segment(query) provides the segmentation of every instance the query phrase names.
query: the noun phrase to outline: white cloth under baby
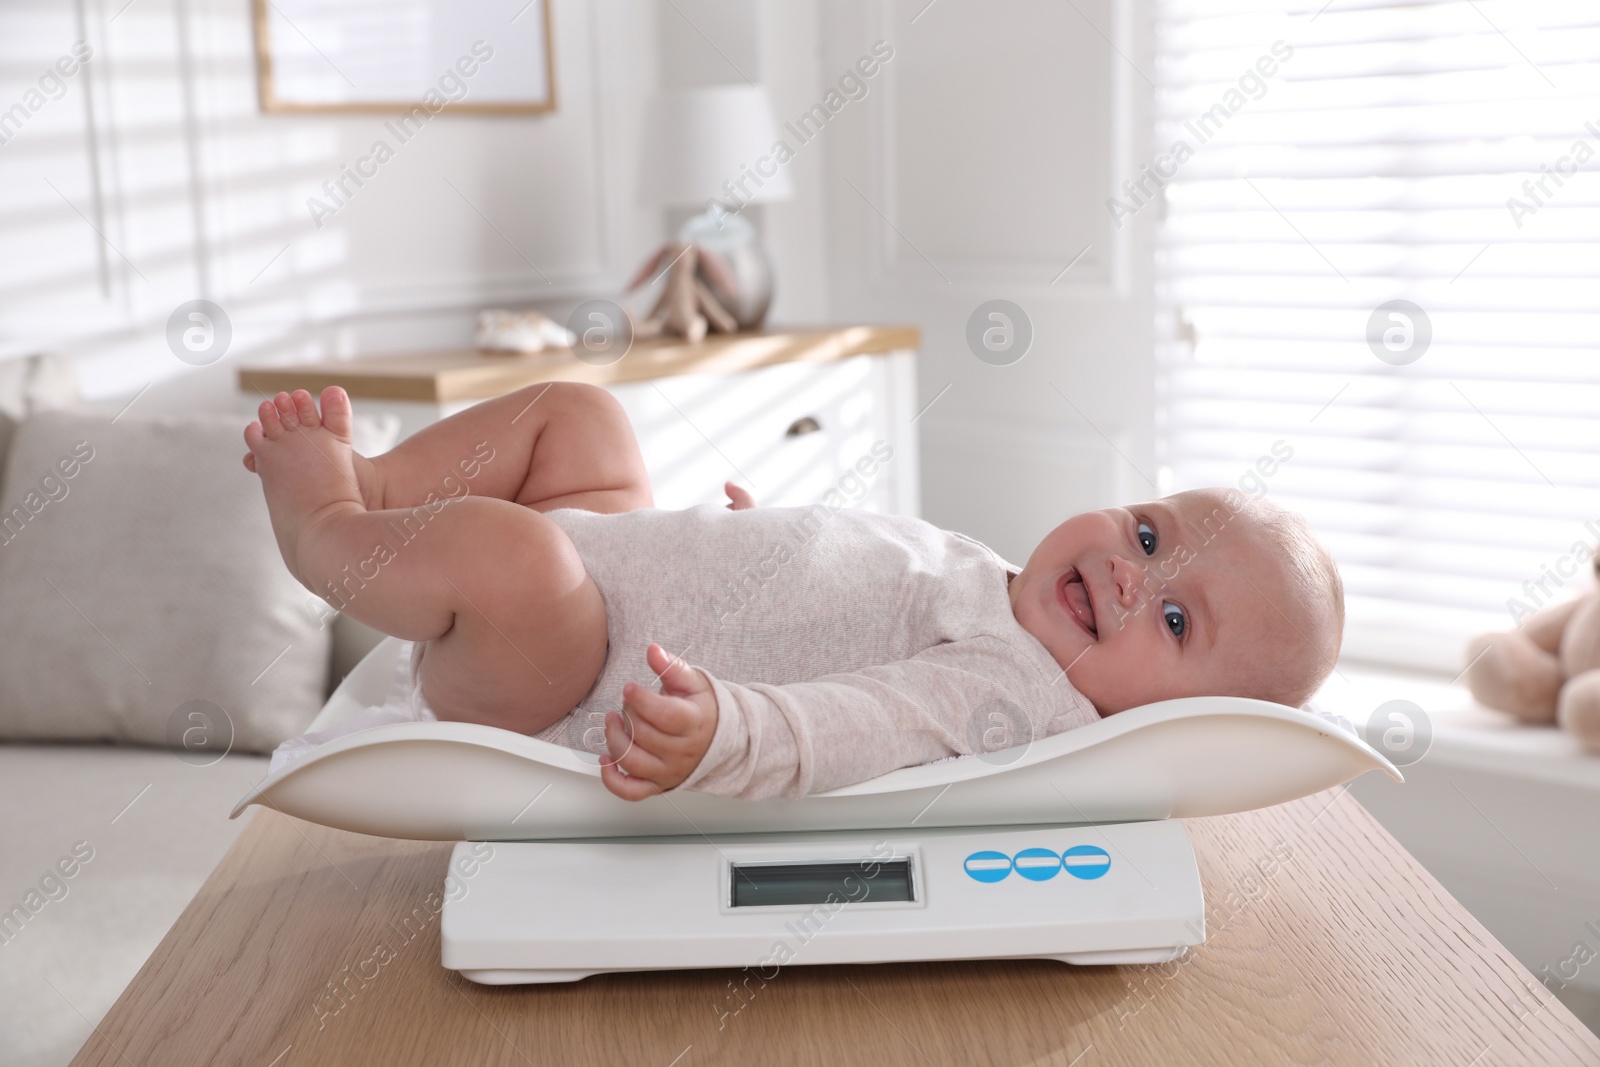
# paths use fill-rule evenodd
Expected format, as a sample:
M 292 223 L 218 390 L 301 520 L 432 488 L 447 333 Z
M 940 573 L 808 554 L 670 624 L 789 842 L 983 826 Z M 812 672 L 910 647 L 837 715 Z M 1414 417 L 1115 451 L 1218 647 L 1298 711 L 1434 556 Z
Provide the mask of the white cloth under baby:
M 411 643 L 398 655 L 385 700 L 381 705 L 369 706 L 337 725 L 324 730 L 308 732 L 283 742 L 273 751 L 268 771 L 269 775 L 294 762 L 310 751 L 331 740 L 362 730 L 393 723 L 437 721 L 437 717 L 422 695 L 417 680 L 423 644 Z

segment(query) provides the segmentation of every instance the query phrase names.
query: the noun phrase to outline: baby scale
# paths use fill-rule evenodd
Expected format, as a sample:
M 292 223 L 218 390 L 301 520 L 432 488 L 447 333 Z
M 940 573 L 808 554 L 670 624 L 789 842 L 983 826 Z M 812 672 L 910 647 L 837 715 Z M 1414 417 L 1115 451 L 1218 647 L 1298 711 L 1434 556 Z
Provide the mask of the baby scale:
M 566 982 L 602 972 L 694 968 L 750 968 L 768 977 L 782 965 L 1000 958 L 1048 958 L 1081 965 L 1167 961 L 1205 940 L 1203 890 L 1184 818 L 1238 812 L 1297 799 L 1376 769 L 1402 780 L 1392 763 L 1345 730 L 1299 709 L 1243 698 L 1200 697 L 1151 704 L 1014 749 L 904 768 L 861 783 L 796 800 L 732 800 L 687 791 L 627 802 L 604 789 L 595 756 L 492 727 L 450 722 L 409 722 L 376 726 L 330 740 L 259 783 L 231 815 L 254 803 L 338 829 L 395 838 L 456 841 L 441 921 L 442 965 L 485 984 Z M 311 729 L 326 729 L 384 702 L 405 644 L 389 639 L 369 653 L 332 696 Z

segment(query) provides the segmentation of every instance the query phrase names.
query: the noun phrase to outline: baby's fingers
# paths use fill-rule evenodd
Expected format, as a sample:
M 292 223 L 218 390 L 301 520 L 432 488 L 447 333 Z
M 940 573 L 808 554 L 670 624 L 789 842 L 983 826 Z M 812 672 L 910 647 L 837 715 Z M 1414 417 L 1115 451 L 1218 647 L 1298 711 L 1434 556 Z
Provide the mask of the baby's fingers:
M 685 663 L 680 656 L 670 655 L 658 644 L 652 643 L 647 648 L 647 661 L 652 670 L 661 678 L 663 694 L 685 696 L 701 693 L 711 688 L 702 673 Z
M 661 759 L 668 759 L 683 742 L 683 735 L 662 729 L 659 724 L 664 718 L 670 720 L 679 710 L 674 699 L 666 698 L 641 687 L 635 687 L 631 692 L 625 687 L 624 705 L 619 714 L 615 712 L 620 730 L 617 736 L 631 740 L 632 744 Z M 625 749 L 615 749 L 619 757 Z
M 609 791 L 625 800 L 636 801 L 645 799 L 662 791 L 657 785 L 647 779 L 632 777 L 626 774 L 614 763 L 608 763 L 603 759 L 601 765 L 602 782 Z
M 636 716 L 638 726 L 652 728 L 659 733 L 679 737 L 686 735 L 691 732 L 695 713 L 693 706 L 680 699 L 657 693 L 635 683 L 626 683 L 623 692 L 623 703 L 626 710 Z
M 625 726 L 621 714 L 607 714 L 604 729 L 609 752 L 600 759 L 603 783 L 613 792 L 625 799 L 638 800 L 664 790 L 660 783 L 668 779 L 668 772 L 661 759 L 647 748 L 648 738 L 643 745 L 638 738 L 631 736 Z

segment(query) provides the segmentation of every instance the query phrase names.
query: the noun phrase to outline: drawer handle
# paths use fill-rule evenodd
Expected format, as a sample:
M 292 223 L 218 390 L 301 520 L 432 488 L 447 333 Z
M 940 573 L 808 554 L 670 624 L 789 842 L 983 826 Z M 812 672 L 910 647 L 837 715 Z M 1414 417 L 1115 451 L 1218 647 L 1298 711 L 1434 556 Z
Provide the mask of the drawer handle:
M 785 438 L 794 438 L 819 431 L 821 427 L 817 419 L 811 416 L 805 416 L 798 419 L 788 427 L 784 434 Z

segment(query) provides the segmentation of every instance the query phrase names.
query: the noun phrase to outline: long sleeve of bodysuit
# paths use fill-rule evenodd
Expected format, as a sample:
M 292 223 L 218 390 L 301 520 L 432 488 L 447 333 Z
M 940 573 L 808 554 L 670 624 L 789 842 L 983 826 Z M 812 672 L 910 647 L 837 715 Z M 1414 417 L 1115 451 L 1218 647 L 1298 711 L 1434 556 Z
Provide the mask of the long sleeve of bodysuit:
M 1096 720 L 1097 714 L 1063 678 L 1056 686 L 1040 683 L 1036 672 L 1019 672 L 1016 652 L 997 637 L 984 635 L 935 645 L 910 658 L 783 685 L 728 682 L 707 673 L 718 703 L 718 724 L 708 753 L 679 787 L 720 796 L 758 799 L 777 796 L 792 799 L 869 779 L 896 769 L 954 755 L 996 751 Z

